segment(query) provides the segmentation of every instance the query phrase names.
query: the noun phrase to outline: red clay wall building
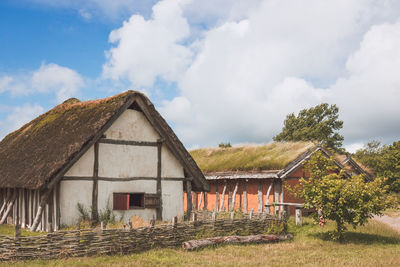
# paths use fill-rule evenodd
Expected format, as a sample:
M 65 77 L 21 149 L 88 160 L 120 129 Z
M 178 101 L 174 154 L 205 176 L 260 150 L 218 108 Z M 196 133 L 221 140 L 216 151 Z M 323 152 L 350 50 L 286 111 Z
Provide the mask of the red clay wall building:
M 211 211 L 216 210 L 217 199 L 216 188 L 218 183 L 218 190 L 219 194 L 218 201 L 218 211 L 222 201 L 222 194 L 225 183 L 226 185 L 225 195 L 222 210 L 229 211 L 228 205 L 229 195 L 233 196 L 233 192 L 237 182 L 238 184 L 238 188 L 233 209 L 248 212 L 252 209 L 254 212 L 258 212 L 259 203 L 258 202 L 258 193 L 259 181 L 261 181 L 262 193 L 262 211 L 264 211 L 268 189 L 270 185 L 274 182 L 274 179 L 269 178 L 267 179 L 247 179 L 246 183 L 247 195 L 247 210 L 245 210 L 243 191 L 243 185 L 246 179 L 208 180 L 210 187 L 210 192 L 203 193 L 202 198 L 200 192 L 193 192 L 193 210 L 197 210 L 199 207 L 200 197 L 201 199 L 200 210 L 205 209 Z M 285 185 L 293 186 L 299 183 L 299 178 L 303 177 L 303 168 L 299 168 L 290 175 L 291 176 L 283 181 L 283 203 L 303 203 L 302 199 L 296 199 L 285 187 Z M 275 179 L 276 185 L 272 184 L 269 196 L 269 203 L 278 202 L 282 202 L 281 195 L 281 179 Z M 184 195 L 185 211 L 187 210 L 187 203 L 186 192 Z M 296 208 L 292 207 L 290 209 L 290 213 L 294 214 Z M 275 201 L 274 197 L 279 197 Z M 205 197 L 207 201 L 203 201 Z

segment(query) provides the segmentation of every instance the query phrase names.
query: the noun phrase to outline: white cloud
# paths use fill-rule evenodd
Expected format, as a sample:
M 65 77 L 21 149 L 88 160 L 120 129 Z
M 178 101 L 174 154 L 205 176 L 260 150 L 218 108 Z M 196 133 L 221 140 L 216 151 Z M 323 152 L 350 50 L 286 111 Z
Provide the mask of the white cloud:
M 39 105 L 35 104 L 35 105 L 26 104 L 22 106 L 13 107 L 11 112 L 4 121 L 0 121 L 0 141 L 7 134 L 13 131 L 18 129 L 26 123 L 27 123 L 44 112 L 43 108 Z
M 175 129 L 187 144 L 214 145 L 223 140 L 234 142 L 264 142 L 269 140 L 280 131 L 286 114 L 324 102 L 339 104 L 341 117 L 345 123 L 343 133 L 348 143 L 353 143 L 358 140 L 399 138 L 400 126 L 396 121 L 400 114 L 400 106 L 396 103 L 400 98 L 397 71 L 400 67 L 398 63 L 400 59 L 399 26 L 395 21 L 400 17 L 399 1 L 352 1 L 344 0 L 331 2 L 317 1 L 283 1 L 265 0 L 245 18 L 239 21 L 228 21 L 205 32 L 204 37 L 196 43 L 196 56 L 182 77 L 177 80 L 181 94 L 177 98 L 163 104 L 161 111 L 169 120 L 175 123 Z M 185 99 L 185 109 L 182 109 L 179 99 Z
M 47 93 L 45 94 L 55 93 L 58 103 L 72 96 L 75 96 L 78 92 L 85 84 L 84 79 L 75 71 L 69 68 L 50 63 L 51 64 L 42 64 L 40 68 L 32 72 L 13 75 L 5 75 L 0 77 L 0 93 L 8 92 L 13 96 L 30 95 L 36 93 Z
M 151 87 L 158 76 L 168 81 L 175 80 L 182 74 L 190 62 L 192 55 L 190 49 L 180 44 L 189 34 L 189 26 L 185 18 L 182 17 L 182 10 L 181 6 L 183 1 L 177 0 L 166 0 L 158 3 L 153 7 L 153 13 L 151 19 L 145 20 L 143 16 L 137 15 L 133 15 L 129 20 L 124 22 L 122 27 L 111 32 L 110 37 L 110 42 L 116 44 L 107 54 L 108 59 L 104 67 L 104 76 L 116 80 L 123 79 L 127 79 L 136 87 Z
M 58 101 L 61 101 L 73 96 L 77 93 L 79 88 L 84 86 L 84 82 L 81 76 L 75 71 L 71 69 L 54 64 L 43 64 L 38 70 L 33 73 L 31 80 L 31 85 L 32 89 L 38 92 L 43 93 L 56 92 Z

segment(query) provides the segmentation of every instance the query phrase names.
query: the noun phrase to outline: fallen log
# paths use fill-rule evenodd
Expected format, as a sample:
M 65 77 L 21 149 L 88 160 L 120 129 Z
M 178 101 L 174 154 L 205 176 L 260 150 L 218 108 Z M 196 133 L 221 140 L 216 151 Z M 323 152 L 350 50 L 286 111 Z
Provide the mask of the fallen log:
M 209 246 L 212 246 L 222 244 L 243 244 L 266 243 L 270 243 L 282 241 L 289 240 L 293 239 L 293 235 L 289 234 L 285 235 L 276 235 L 273 234 L 269 235 L 260 235 L 238 236 L 231 236 L 217 237 L 209 238 L 198 240 L 192 240 L 184 242 L 182 244 L 183 249 L 188 250 L 193 250 Z

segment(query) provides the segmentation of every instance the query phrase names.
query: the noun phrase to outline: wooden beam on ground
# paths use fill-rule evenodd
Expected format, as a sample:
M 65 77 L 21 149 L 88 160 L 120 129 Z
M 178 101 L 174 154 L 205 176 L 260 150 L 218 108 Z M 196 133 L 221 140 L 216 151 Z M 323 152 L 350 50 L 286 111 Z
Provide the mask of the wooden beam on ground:
M 200 240 L 192 240 L 184 242 L 182 244 L 183 249 L 188 250 L 193 250 L 202 248 L 210 246 L 213 246 L 221 244 L 243 244 L 266 243 L 270 243 L 289 240 L 293 240 L 293 235 L 289 234 L 285 235 L 276 235 L 273 234 L 269 235 L 260 235 L 238 236 L 230 236 L 216 237 L 208 238 Z

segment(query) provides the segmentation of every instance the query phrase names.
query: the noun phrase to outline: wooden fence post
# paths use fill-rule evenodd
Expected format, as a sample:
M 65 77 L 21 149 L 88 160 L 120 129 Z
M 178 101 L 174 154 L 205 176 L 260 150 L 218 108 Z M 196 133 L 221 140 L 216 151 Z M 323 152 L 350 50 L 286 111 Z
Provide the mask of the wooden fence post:
M 249 220 L 252 220 L 254 210 L 252 207 L 249 213 Z
M 212 221 L 214 221 L 215 222 L 217 218 L 217 213 L 215 210 L 212 214 Z
M 197 213 L 193 212 L 195 213 L 192 213 L 192 221 L 195 222 L 197 221 Z
M 302 211 L 300 207 L 296 207 L 295 214 L 296 225 L 302 226 Z
M 179 217 L 175 216 L 172 218 L 172 223 L 173 227 L 176 227 L 177 226 L 178 218 Z
M 15 237 L 20 237 L 21 235 L 21 226 L 18 222 L 16 225 L 15 223 Z

